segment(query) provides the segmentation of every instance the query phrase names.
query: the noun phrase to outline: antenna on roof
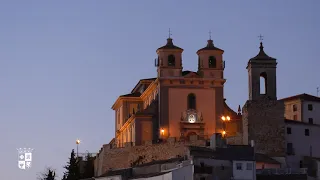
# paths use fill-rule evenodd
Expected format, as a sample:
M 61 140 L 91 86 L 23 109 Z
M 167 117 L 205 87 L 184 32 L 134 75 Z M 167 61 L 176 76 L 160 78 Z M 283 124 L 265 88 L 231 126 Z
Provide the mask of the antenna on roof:
M 317 87 L 317 96 L 320 96 L 318 95 L 320 91 L 319 87 Z

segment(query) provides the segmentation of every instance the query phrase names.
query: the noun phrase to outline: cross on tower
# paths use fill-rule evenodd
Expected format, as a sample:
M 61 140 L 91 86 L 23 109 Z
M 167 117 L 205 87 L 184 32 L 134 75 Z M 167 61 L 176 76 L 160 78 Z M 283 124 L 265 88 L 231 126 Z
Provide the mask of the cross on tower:
M 209 32 L 209 40 L 211 40 L 211 29 Z
M 170 27 L 169 30 L 169 37 L 170 39 L 172 34 L 171 33 Z
M 260 41 L 264 40 L 263 39 L 263 36 L 261 34 L 258 36 Z

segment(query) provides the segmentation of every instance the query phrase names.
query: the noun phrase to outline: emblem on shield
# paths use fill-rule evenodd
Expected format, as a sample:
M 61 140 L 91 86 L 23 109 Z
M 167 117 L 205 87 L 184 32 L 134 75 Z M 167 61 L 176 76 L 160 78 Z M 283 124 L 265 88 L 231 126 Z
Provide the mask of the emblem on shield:
M 21 148 L 17 149 L 18 151 L 18 166 L 19 168 L 24 170 L 27 169 L 31 168 L 32 156 L 32 150 L 34 149 L 28 148 Z

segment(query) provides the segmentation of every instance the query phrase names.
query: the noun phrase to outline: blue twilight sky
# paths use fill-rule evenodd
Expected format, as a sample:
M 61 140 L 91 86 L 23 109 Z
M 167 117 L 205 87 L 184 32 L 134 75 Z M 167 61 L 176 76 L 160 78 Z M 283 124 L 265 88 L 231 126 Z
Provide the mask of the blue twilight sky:
M 62 168 L 67 161 L 72 148 L 76 148 L 75 139 L 80 138 L 83 142 L 79 148 L 80 152 L 97 152 L 102 145 L 110 141 L 114 133 L 114 115 L 111 106 L 118 96 L 130 92 L 139 79 L 155 77 L 156 71 L 154 64 L 157 48 L 165 44 L 169 28 L 171 28 L 175 44 L 184 49 L 183 58 L 184 69 L 196 71 L 197 67 L 196 51 L 206 45 L 209 29 L 216 46 L 225 50 L 224 57 L 226 63 L 225 76 L 227 80 L 225 87 L 225 96 L 230 107 L 236 110 L 238 105 L 243 105 L 248 97 L 246 62 L 258 53 L 259 41 L 257 36 L 261 33 L 265 36 L 264 44 L 267 54 L 278 59 L 278 98 L 303 93 L 316 94 L 316 87 L 320 85 L 319 59 L 320 25 L 320 0 L 301 1 L 295 0 L 279 1 L 178 1 L 152 1 L 148 0 L 108 1 L 71 0 L 67 1 L 3 0 L 0 3 L 0 149 L 0 179 L 15 180 L 35 180 L 37 174 L 49 166 L 57 170 L 61 178 Z M 17 167 L 17 148 L 34 147 L 33 167 L 25 172 Z

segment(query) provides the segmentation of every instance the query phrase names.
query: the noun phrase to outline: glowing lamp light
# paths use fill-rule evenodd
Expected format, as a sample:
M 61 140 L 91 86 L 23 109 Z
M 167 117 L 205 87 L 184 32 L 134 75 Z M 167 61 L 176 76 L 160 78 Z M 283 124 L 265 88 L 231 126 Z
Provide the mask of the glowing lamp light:
M 227 121 L 225 120 L 230 121 L 231 120 L 230 116 L 223 116 L 221 117 L 222 121 Z
M 223 131 L 222 134 L 223 136 L 226 135 L 226 131 Z
M 79 144 L 80 144 L 81 141 L 78 139 L 76 141 L 77 146 Z
M 161 129 L 162 136 L 164 133 L 164 129 Z

